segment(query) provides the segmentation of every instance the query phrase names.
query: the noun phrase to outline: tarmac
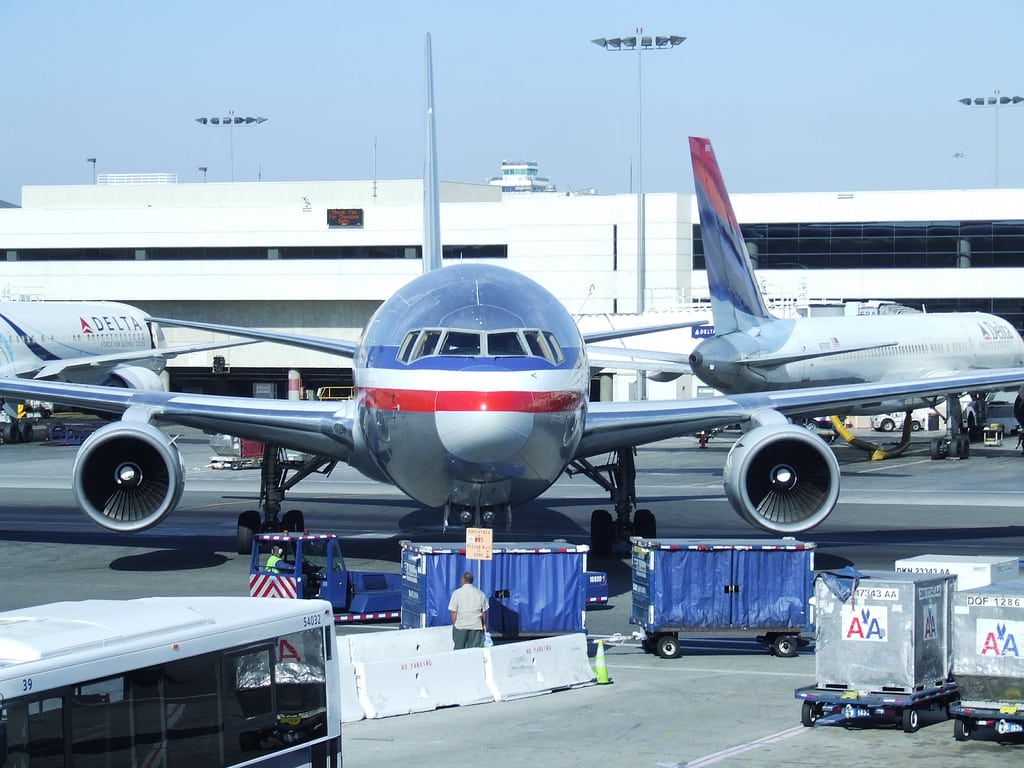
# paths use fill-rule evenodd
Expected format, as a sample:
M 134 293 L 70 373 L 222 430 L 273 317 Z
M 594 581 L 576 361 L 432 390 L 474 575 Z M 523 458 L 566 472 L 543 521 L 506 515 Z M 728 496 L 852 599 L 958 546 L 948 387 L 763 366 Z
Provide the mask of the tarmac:
M 802 727 L 794 689 L 815 683 L 813 643 L 793 658 L 774 658 L 747 633 L 683 635 L 681 658 L 663 659 L 643 652 L 630 623 L 630 565 L 626 554 L 592 559 L 588 567 L 609 572 L 611 606 L 587 612 L 590 645 L 603 638 L 610 683 L 517 700 L 346 724 L 342 732 L 347 767 L 481 762 L 516 768 L 543 766 L 811 766 L 946 765 L 1003 766 L 1024 756 L 1024 744 L 953 740 L 953 724 L 939 711 L 925 713 L 922 730 L 909 735 L 897 727 Z M 182 429 L 179 439 L 189 474 L 180 508 L 154 529 L 139 534 L 117 535 L 95 526 L 75 507 L 70 490 L 70 471 L 76 448 L 38 443 L 0 447 L 0 611 L 54 600 L 165 594 L 247 594 L 248 558 L 233 552 L 235 519 L 240 511 L 255 506 L 259 472 L 209 469 L 211 450 L 202 434 Z M 874 463 L 853 448 L 838 446 L 843 485 L 838 508 L 826 522 L 799 538 L 815 543 L 818 569 L 851 564 L 863 569 L 892 569 L 894 559 L 923 554 L 982 554 L 1024 556 L 1024 492 L 1019 481 L 1023 457 L 1011 438 L 999 446 L 975 445 L 968 461 L 929 461 L 925 431 L 903 457 Z M 397 571 L 402 539 L 458 542 L 461 532 L 442 533 L 438 511 L 422 509 L 391 488 L 369 481 L 346 467 L 328 476 L 309 477 L 289 495 L 288 506 L 304 509 L 309 529 L 340 533 L 349 567 Z M 721 485 L 721 469 L 734 436 L 721 435 L 700 450 L 696 439 L 679 439 L 639 449 L 637 462 L 642 505 L 655 511 L 660 537 L 766 537 L 741 521 L 726 504 Z M 601 490 L 584 478 L 563 478 L 544 496 L 516 512 L 514 532 L 495 534 L 515 540 L 587 542 L 591 510 L 608 504 Z M 394 625 L 343 628 L 345 632 L 395 631 Z

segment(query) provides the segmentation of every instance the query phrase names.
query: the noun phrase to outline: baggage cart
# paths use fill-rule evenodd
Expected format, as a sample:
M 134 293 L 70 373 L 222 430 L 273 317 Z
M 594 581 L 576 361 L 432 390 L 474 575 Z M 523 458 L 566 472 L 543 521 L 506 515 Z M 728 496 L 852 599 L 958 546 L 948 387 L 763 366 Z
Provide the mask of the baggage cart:
M 757 637 L 775 656 L 794 657 L 800 646 L 809 643 L 800 634 L 812 627 L 810 600 L 813 584 L 813 544 L 789 539 L 756 540 L 752 539 L 651 539 L 632 537 L 632 609 L 630 621 L 644 629 L 643 648 L 666 659 L 681 655 L 679 632 L 736 631 L 763 630 Z
M 1020 741 L 1024 738 L 1024 579 L 1018 577 L 954 595 L 953 668 L 960 690 L 960 700 L 950 707 L 950 713 L 954 718 L 954 737 L 960 741 L 978 737 Z
M 493 636 L 506 638 L 585 632 L 585 615 L 588 602 L 588 590 L 592 591 L 593 605 L 607 601 L 607 578 L 599 578 L 591 582 L 592 572 L 585 571 L 589 546 L 557 542 L 493 543 L 491 560 L 467 560 L 465 547 L 450 543 L 421 543 L 402 541 L 402 583 L 401 628 L 422 628 L 450 624 L 449 599 L 459 584 L 462 573 L 469 571 L 475 575 L 475 584 L 489 598 L 488 627 Z
M 959 698 L 958 687 L 952 676 L 951 612 L 956 580 L 955 574 L 876 571 L 852 572 L 822 573 L 815 579 L 816 685 L 795 689 L 795 697 L 802 700 L 801 721 L 803 725 L 896 724 L 909 734 L 918 730 L 922 710 L 941 710 L 944 716 L 948 706 Z

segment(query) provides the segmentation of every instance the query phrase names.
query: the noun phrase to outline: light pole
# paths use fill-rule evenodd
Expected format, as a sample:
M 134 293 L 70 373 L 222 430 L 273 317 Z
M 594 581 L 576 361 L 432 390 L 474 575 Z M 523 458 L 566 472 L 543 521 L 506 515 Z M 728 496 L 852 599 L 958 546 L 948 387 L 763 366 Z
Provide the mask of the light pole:
M 97 182 L 96 169 L 97 158 L 93 157 L 94 158 L 87 158 L 87 162 L 92 164 L 93 180 L 94 186 Z
M 202 125 L 219 126 L 227 126 L 229 130 L 230 174 L 230 180 L 234 182 L 233 149 L 233 129 L 235 125 L 260 125 L 268 120 L 264 117 L 246 117 L 236 116 L 233 110 L 229 110 L 227 116 L 223 117 L 216 116 L 207 118 L 207 117 L 194 118 L 196 122 Z
M 207 179 L 207 175 L 208 167 L 206 166 L 198 166 L 198 170 L 202 172 L 204 177 L 204 183 L 206 183 Z
M 1024 102 L 1024 97 L 1016 96 L 1012 97 L 1000 95 L 1000 91 L 996 89 L 992 96 L 982 97 L 967 97 L 959 99 L 958 102 L 969 107 L 993 107 L 995 116 L 994 159 L 994 187 L 999 188 L 999 106 L 1004 105 L 1016 106 Z
M 686 37 L 677 35 L 663 36 L 644 36 L 642 27 L 638 27 L 634 36 L 615 38 L 600 38 L 592 40 L 593 43 L 609 51 L 635 50 L 637 54 L 637 148 L 636 171 L 637 211 L 637 286 L 636 309 L 637 313 L 643 313 L 645 309 L 645 281 L 646 259 L 645 234 L 645 202 L 642 181 L 642 55 L 643 50 L 668 50 L 680 45 L 685 41 Z M 645 389 L 644 372 L 640 371 L 637 380 L 637 399 L 645 399 Z

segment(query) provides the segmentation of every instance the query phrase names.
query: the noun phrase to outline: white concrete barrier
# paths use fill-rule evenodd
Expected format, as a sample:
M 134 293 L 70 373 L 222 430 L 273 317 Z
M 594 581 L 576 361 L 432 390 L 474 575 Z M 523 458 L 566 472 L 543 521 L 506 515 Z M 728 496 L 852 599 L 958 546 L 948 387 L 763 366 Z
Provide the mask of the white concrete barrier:
M 487 684 L 496 701 L 507 700 L 546 693 L 554 690 L 594 684 L 595 677 L 588 658 L 586 636 L 580 633 L 572 634 L 494 646 L 484 650 Z
M 352 662 L 350 647 L 344 636 L 336 635 L 335 654 L 335 659 L 338 665 L 341 702 L 342 722 L 351 722 L 364 719 L 365 715 L 358 694 L 355 666 Z
M 376 718 L 427 711 L 446 706 L 475 704 L 495 701 L 486 679 L 483 648 L 462 650 L 369 662 L 354 662 L 359 700 L 367 718 Z
M 338 644 L 346 643 L 349 655 L 352 661 L 358 663 L 367 663 L 392 659 L 436 654 L 453 650 L 452 631 L 451 625 L 418 629 L 386 630 L 375 632 L 355 633 L 338 637 Z

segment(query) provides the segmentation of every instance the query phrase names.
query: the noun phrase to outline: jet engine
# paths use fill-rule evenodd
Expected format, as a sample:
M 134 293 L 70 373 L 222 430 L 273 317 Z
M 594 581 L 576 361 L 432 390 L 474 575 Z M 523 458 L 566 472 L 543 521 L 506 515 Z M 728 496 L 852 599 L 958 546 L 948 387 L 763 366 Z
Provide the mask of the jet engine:
M 143 422 L 115 422 L 101 427 L 84 441 L 72 467 L 73 489 L 76 500 L 88 517 L 101 526 L 119 532 L 141 531 L 158 524 L 176 507 L 184 488 L 184 467 L 179 451 L 167 434 L 150 424 Z
M 147 368 L 135 365 L 117 365 L 109 374 L 103 385 L 137 390 L 162 392 L 167 390 L 159 374 Z
M 788 423 L 760 425 L 740 437 L 730 451 L 724 467 L 725 491 L 731 505 L 748 523 L 773 533 L 789 535 L 807 530 L 821 523 L 832 511 L 838 498 L 840 483 L 840 468 L 833 452 L 820 437 L 804 428 Z

